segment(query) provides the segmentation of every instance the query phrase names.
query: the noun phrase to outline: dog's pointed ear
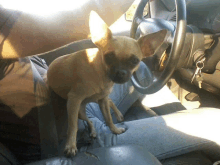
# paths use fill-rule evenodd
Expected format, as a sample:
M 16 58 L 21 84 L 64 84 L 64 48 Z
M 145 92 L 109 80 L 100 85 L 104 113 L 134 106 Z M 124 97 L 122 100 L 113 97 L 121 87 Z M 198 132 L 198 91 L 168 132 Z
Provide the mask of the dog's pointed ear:
M 107 45 L 112 38 L 112 33 L 110 29 L 109 29 L 107 25 L 100 17 L 95 11 L 91 11 L 90 14 L 89 20 L 89 24 L 91 36 L 92 41 L 98 48 L 105 49 Z
M 155 33 L 153 33 L 143 36 L 139 39 L 138 38 L 138 43 L 140 47 L 143 54 L 143 58 L 146 57 L 148 57 L 155 54 L 156 50 L 161 46 L 165 39 L 168 33 L 169 34 L 171 33 L 167 31 L 169 30 L 162 30 L 160 31 L 159 31 Z

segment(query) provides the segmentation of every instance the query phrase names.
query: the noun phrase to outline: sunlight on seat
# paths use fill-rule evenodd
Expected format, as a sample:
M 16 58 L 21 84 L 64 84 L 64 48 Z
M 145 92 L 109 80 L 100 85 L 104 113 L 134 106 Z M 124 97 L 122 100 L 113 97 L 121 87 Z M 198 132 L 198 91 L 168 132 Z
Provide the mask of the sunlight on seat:
M 219 109 L 209 108 L 206 108 L 202 109 L 198 109 L 183 111 L 181 111 L 177 113 L 172 115 L 172 117 L 168 116 L 163 117 L 166 123 L 166 125 L 176 130 L 192 136 L 209 140 L 214 142 L 220 145 L 220 132 L 218 127 L 219 123 L 220 112 Z
M 146 106 L 151 108 L 152 107 L 157 107 L 167 104 L 178 102 L 180 102 L 176 97 L 169 89 L 167 86 L 164 86 L 164 87 L 155 93 L 151 94 L 149 94 L 145 96 L 144 97 L 142 101 L 142 104 Z
M 48 0 L 40 0 L 36 1 L 24 0 L 8 0 L 0 2 L 2 3 L 0 4 L 5 8 L 22 11 L 27 13 L 42 16 L 49 16 L 57 12 L 62 11 L 70 11 L 79 8 L 86 3 L 90 1 L 88 0 L 64 0 L 60 1 Z
M 129 94 L 132 94 L 134 91 L 134 86 L 130 86 L 129 89 Z

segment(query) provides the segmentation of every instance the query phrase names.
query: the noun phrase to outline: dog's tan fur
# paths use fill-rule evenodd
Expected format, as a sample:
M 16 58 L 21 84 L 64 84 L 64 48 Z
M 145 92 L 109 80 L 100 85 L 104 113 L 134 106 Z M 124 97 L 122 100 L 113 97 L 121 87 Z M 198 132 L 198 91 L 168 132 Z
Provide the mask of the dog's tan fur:
M 114 104 L 108 97 L 110 93 L 114 83 L 109 77 L 107 73 L 108 73 L 109 66 L 105 62 L 103 57 L 106 53 L 114 51 L 119 61 L 127 60 L 131 55 L 135 55 L 140 60 L 144 57 L 152 55 L 155 51 L 162 43 L 166 35 L 166 30 L 143 37 L 142 37 L 137 41 L 127 37 L 113 37 L 108 27 L 95 12 L 91 12 L 90 17 L 90 28 L 92 40 L 97 46 L 98 48 L 84 50 L 68 55 L 57 58 L 49 67 L 48 74 L 47 74 L 49 86 L 59 95 L 67 100 L 68 124 L 67 141 L 65 151 L 67 155 L 75 155 L 77 150 L 76 143 L 76 139 L 78 118 L 87 121 L 91 131 L 91 136 L 95 137 L 96 135 L 95 129 L 91 121 L 86 117 L 85 107 L 87 103 L 92 102 L 98 103 L 108 126 L 113 133 L 120 134 L 124 132 L 125 128 L 117 128 L 113 123 L 110 111 L 110 107 L 112 108 L 116 116 L 117 120 L 122 121 L 124 117 Z M 131 74 L 138 69 L 139 64 L 131 69 Z

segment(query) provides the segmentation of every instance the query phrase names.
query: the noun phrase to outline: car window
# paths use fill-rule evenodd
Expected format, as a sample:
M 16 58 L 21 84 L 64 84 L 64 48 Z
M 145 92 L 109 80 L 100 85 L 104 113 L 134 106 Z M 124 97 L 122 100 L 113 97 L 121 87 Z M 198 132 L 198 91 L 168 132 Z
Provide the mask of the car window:
M 125 17 L 127 21 L 132 21 L 136 10 L 138 5 L 140 2 L 140 0 L 135 0 L 134 2 L 130 7 L 125 14 Z M 147 3 L 144 9 L 143 16 L 146 17 L 149 15 L 149 6 L 148 5 L 150 4 Z

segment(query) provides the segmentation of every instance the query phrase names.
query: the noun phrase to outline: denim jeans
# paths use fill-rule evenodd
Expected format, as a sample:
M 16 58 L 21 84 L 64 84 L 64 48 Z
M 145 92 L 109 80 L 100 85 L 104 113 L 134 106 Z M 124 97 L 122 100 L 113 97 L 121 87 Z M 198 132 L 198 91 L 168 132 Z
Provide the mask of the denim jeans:
M 133 144 L 145 147 L 155 156 L 160 160 L 198 150 L 210 151 L 218 156 L 219 152 L 219 143 L 220 135 L 218 132 L 218 119 L 212 120 L 213 117 L 218 118 L 220 112 L 218 109 L 208 108 L 188 110 L 184 110 L 172 113 L 168 115 L 159 116 L 120 123 L 117 123 L 112 111 L 113 120 L 117 127 L 122 127 L 127 128 L 125 132 L 119 135 L 112 134 L 106 124 L 98 105 L 94 103 L 89 103 L 86 108 L 88 116 L 95 126 L 97 133 L 97 138 L 93 144 L 86 149 L 101 147 L 106 147 L 116 145 L 120 145 Z M 144 96 L 133 89 L 131 82 L 126 83 L 121 85 L 115 84 L 110 97 L 121 112 L 124 115 L 130 106 L 139 98 Z M 138 78 L 142 81 L 143 85 L 148 83 L 147 75 L 145 73 L 145 64 L 141 63 L 140 67 L 137 73 Z M 158 92 L 157 95 L 163 95 L 167 97 L 166 93 L 161 92 L 164 88 Z M 149 100 L 145 96 L 144 101 Z M 155 101 L 159 99 L 154 97 Z M 165 100 L 170 100 L 166 98 Z
M 140 93 L 135 90 L 130 80 L 126 83 L 122 84 L 114 84 L 112 92 L 109 96 L 120 111 L 123 115 L 124 115 L 134 102 L 139 98 L 143 96 L 144 95 Z M 96 103 L 89 103 L 88 105 L 87 103 L 86 109 L 87 115 L 90 120 L 93 121 L 95 127 L 97 131 L 101 131 L 104 129 L 106 134 L 106 131 L 109 132 L 109 129 L 107 128 L 106 127 L 105 121 L 100 109 L 99 105 Z M 147 85 L 149 81 L 147 78 L 146 69 L 147 69 L 145 64 L 142 62 L 141 61 L 139 69 L 136 72 L 138 78 L 141 83 L 146 86 Z M 114 123 L 117 123 L 117 120 L 112 110 L 111 109 L 111 113 L 113 120 Z

